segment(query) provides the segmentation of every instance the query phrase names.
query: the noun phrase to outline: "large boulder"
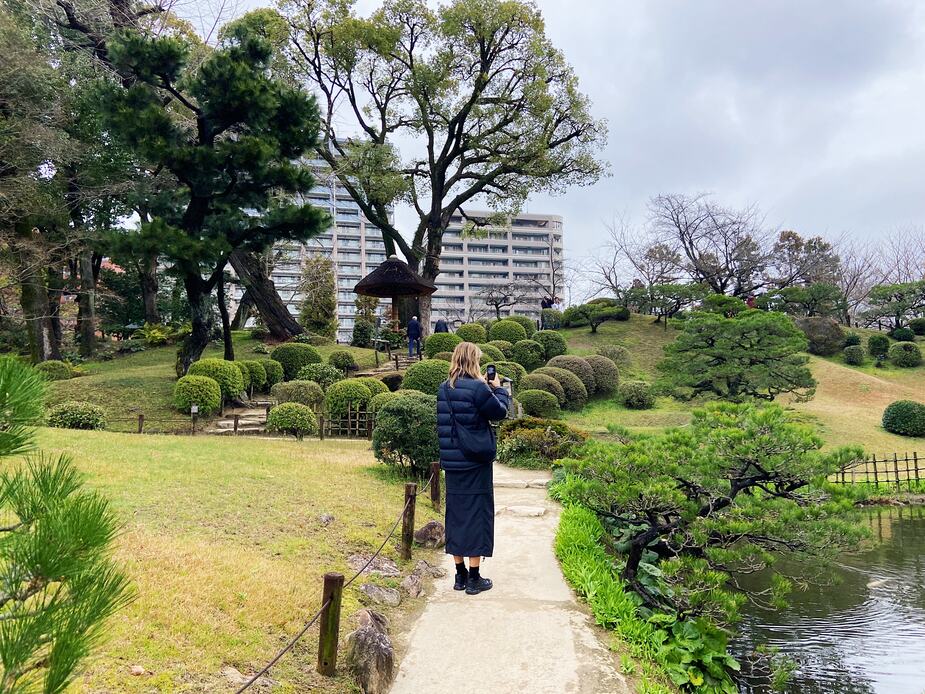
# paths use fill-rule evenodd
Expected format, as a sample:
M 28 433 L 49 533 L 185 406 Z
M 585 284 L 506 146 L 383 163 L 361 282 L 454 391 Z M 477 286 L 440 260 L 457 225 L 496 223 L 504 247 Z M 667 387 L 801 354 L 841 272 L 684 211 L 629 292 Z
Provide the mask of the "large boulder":
M 347 648 L 346 661 L 347 667 L 354 677 L 362 692 L 366 694 L 386 694 L 394 679 L 394 650 L 388 635 L 388 622 L 385 616 L 372 610 L 364 609 L 355 614 L 358 628 L 347 636 Z
M 399 591 L 393 588 L 367 583 L 363 583 L 359 589 L 365 602 L 369 602 L 391 606 L 398 606 L 401 602 L 401 595 Z

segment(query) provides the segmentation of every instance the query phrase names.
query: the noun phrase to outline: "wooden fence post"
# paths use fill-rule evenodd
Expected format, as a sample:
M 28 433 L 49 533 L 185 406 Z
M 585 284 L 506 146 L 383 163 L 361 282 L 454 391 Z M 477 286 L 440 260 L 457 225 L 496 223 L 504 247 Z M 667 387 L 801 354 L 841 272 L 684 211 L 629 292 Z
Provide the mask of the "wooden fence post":
M 198 413 L 192 413 L 191 418 L 191 433 L 193 436 L 196 432 L 196 426 L 198 417 Z
M 395 370 L 399 370 L 399 358 L 397 352 L 394 356 L 395 368 Z
M 271 406 L 272 405 L 268 404 L 265 407 L 265 418 L 268 418 L 270 414 Z
M 917 452 L 913 452 L 913 457 L 915 474 L 915 478 L 916 482 L 920 482 L 919 471 L 919 466 L 918 461 Z
M 322 610 L 320 619 L 317 670 L 320 674 L 327 676 L 335 676 L 336 670 L 339 630 L 342 595 L 344 582 L 344 575 L 339 573 L 326 573 L 324 577 L 322 599 L 322 605 L 328 603 Z
M 324 442 L 325 434 L 325 422 L 324 413 L 320 413 L 318 418 L 319 424 L 319 439 Z
M 878 476 L 877 459 L 875 453 L 872 458 L 874 467 L 874 478 L 875 490 L 878 490 L 879 484 Z
M 367 433 L 367 439 L 372 441 L 373 431 L 373 415 L 367 408 L 365 412 L 365 416 Z
M 138 422 L 137 433 L 142 434 L 144 429 L 145 415 L 140 413 L 138 416 Z
M 441 505 L 441 468 L 439 462 L 431 462 L 431 469 L 432 476 L 431 487 L 431 499 L 433 507 L 436 511 L 440 511 Z
M 417 490 L 417 484 L 412 482 L 405 485 L 405 504 L 402 521 L 402 529 L 400 555 L 405 559 L 410 559 L 413 539 L 415 509 Z
M 900 480 L 899 475 L 898 460 L 897 455 L 894 451 L 893 457 L 893 461 L 895 478 L 895 482 L 897 491 L 899 491 L 900 487 Z
M 239 427 L 240 415 L 236 413 L 234 416 L 233 423 L 233 427 L 234 435 L 238 434 Z
M 380 362 L 378 346 L 377 346 L 375 350 L 375 359 L 377 369 L 380 366 Z

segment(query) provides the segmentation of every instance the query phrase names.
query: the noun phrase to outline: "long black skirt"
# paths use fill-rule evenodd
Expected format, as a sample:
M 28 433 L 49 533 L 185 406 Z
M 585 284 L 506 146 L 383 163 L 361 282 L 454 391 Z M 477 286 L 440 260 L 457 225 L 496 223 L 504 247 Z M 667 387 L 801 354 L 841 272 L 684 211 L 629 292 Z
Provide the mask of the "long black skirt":
M 492 557 L 494 540 L 494 517 L 493 472 L 492 463 L 480 465 L 470 470 L 457 471 L 445 470 L 446 502 L 445 524 L 446 532 L 446 553 L 458 556 L 473 557 L 477 556 Z

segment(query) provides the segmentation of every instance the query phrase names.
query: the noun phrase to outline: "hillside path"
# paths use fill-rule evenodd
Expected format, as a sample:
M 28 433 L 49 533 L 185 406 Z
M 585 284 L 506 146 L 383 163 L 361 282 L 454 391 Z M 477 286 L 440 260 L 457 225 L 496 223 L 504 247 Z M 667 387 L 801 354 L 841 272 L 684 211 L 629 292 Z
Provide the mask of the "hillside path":
M 559 505 L 548 499 L 545 487 L 549 474 L 511 469 L 495 464 L 495 557 L 483 560 L 482 574 L 495 582 L 492 590 L 473 597 L 452 589 L 453 563 L 450 555 L 443 555 L 448 577 L 437 581 L 433 592 L 407 638 L 405 652 L 391 694 L 455 694 L 478 691 L 483 694 L 604 694 L 626 694 L 630 691 L 616 667 L 615 660 L 563 578 L 552 547 L 559 517 Z

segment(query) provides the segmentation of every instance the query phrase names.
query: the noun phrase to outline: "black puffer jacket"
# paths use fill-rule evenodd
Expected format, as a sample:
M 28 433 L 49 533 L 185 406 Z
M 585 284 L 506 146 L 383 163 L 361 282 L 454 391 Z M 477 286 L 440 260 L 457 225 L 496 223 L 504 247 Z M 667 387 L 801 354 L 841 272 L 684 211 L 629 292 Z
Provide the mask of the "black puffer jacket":
M 440 461 L 444 470 L 465 470 L 478 467 L 481 463 L 467 460 L 456 439 L 453 435 L 453 419 L 447 398 L 451 399 L 456 422 L 468 428 L 470 432 L 483 434 L 488 439 L 494 439 L 493 433 L 490 429 L 490 422 L 503 419 L 507 414 L 510 403 L 510 398 L 505 388 L 492 388 L 481 380 L 464 377 L 456 380 L 455 387 L 441 387 L 438 392 L 437 411 L 437 425 L 440 447 Z

